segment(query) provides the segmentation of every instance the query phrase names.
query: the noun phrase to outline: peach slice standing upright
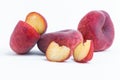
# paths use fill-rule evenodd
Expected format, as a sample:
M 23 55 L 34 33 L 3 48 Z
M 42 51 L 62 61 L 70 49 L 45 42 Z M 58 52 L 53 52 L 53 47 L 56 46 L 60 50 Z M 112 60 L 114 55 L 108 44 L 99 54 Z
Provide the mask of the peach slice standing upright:
M 85 43 L 81 42 L 79 45 L 78 44 L 74 50 L 73 57 L 76 62 L 86 63 L 86 62 L 90 61 L 93 57 L 94 48 L 93 41 L 91 40 L 86 40 L 86 42 Z
M 42 35 L 45 31 L 47 27 L 47 24 L 45 18 L 41 17 L 42 16 L 38 13 L 36 12 L 32 12 L 28 14 L 26 18 L 26 22 L 24 21 L 22 21 L 20 20 L 15 27 L 11 35 L 10 40 L 10 46 L 12 50 L 18 54 L 25 54 L 31 50 L 37 42 L 39 40 L 40 36 L 41 33 Z

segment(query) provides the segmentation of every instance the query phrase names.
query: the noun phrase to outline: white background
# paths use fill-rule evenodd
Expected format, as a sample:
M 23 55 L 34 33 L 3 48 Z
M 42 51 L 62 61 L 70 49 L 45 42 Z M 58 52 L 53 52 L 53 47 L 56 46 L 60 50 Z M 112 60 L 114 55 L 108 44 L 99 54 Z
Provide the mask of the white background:
M 120 17 L 119 0 L 18 0 L 1 0 L 0 3 L 0 80 L 66 80 L 116 80 L 120 80 L 120 75 L 119 77 L 120 71 L 120 42 L 120 31 L 119 33 L 120 27 Z M 90 62 L 85 64 L 79 63 L 74 62 L 71 58 L 65 62 L 61 63 L 51 62 L 47 61 L 45 57 L 41 55 L 36 45 L 31 51 L 29 55 L 22 55 L 24 56 L 17 55 L 11 50 L 9 46 L 9 42 L 10 36 L 15 26 L 19 20 L 23 20 L 24 21 L 26 16 L 29 12 L 34 11 L 38 12 L 43 15 L 46 19 L 48 23 L 47 33 L 48 32 L 50 32 L 65 29 L 77 29 L 77 26 L 80 20 L 87 12 L 94 10 L 104 10 L 108 12 L 114 24 L 115 30 L 115 37 L 113 45 L 110 48 L 105 51 L 97 53 L 94 53 L 94 57 L 93 58 Z

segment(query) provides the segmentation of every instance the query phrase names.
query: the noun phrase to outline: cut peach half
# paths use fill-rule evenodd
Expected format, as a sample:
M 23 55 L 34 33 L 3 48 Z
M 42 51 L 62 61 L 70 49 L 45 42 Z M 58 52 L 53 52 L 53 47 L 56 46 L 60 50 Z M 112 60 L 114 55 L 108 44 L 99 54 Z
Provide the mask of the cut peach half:
M 81 63 L 87 62 L 91 60 L 93 56 L 94 48 L 92 40 L 88 40 L 84 43 L 80 43 L 79 46 L 78 44 L 74 51 L 73 56 L 74 60 L 77 62 L 83 62 Z
M 62 62 L 66 60 L 70 57 L 70 49 L 68 47 L 64 46 L 59 46 L 59 44 L 53 41 L 49 44 L 49 45 L 46 51 L 46 56 L 47 60 L 55 62 Z
M 25 22 L 31 25 L 39 34 L 43 34 L 46 30 L 47 26 L 47 23 L 44 17 L 40 14 L 36 12 L 30 12 L 26 17 L 26 18 Z

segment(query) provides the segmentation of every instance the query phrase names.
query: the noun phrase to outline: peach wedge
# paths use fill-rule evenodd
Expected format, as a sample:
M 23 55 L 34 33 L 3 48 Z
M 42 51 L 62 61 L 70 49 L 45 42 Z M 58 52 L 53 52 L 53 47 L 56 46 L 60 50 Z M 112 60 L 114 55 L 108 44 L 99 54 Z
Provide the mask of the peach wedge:
M 81 43 L 78 45 L 77 46 L 74 50 L 73 57 L 76 62 L 86 63 L 87 62 L 91 60 L 93 56 L 94 48 L 92 40 L 88 40 L 84 43 Z

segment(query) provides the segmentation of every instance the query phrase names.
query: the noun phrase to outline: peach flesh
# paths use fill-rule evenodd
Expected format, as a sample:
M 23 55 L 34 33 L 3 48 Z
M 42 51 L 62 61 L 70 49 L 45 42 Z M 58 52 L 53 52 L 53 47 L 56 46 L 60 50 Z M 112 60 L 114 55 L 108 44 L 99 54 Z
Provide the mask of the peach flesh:
M 81 43 L 78 45 L 77 46 L 74 50 L 73 56 L 75 61 L 77 62 L 81 62 L 84 63 L 90 61 L 93 57 L 94 48 L 93 43 L 91 40 L 87 40 L 85 43 Z
M 36 31 L 40 34 L 42 34 L 46 31 L 47 27 L 47 22 L 45 18 L 40 14 L 36 12 L 30 12 L 27 16 L 25 22 L 29 24 L 35 29 L 36 29 Z
M 70 49 L 68 47 L 64 46 L 58 46 L 60 45 L 55 42 L 53 40 L 48 47 L 46 51 L 46 56 L 49 61 L 60 62 L 62 62 L 66 60 L 70 57 Z

